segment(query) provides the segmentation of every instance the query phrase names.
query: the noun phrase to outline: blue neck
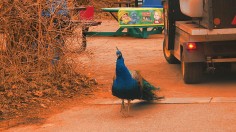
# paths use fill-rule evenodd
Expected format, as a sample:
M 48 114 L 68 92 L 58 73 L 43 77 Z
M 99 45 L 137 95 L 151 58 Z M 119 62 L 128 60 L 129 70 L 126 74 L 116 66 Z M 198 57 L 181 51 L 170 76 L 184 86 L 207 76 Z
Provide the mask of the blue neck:
M 116 77 L 119 81 L 121 79 L 127 81 L 131 79 L 132 79 L 131 75 L 129 71 L 125 65 L 124 63 L 124 59 L 121 55 L 121 57 L 117 59 L 116 66 Z

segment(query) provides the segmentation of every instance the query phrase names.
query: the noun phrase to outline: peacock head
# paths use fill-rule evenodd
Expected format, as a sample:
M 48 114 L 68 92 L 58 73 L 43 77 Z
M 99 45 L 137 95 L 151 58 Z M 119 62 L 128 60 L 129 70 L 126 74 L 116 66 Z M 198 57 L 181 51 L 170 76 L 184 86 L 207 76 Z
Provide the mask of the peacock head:
M 116 52 L 117 57 L 119 60 L 122 56 L 122 54 L 120 50 L 116 47 L 117 51 Z

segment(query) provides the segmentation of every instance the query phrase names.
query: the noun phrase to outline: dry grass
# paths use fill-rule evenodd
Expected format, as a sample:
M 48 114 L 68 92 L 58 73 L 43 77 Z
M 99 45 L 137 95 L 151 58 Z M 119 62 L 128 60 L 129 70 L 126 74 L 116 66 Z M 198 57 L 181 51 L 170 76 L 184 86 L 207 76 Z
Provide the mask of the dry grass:
M 82 43 L 81 23 L 73 24 L 75 23 L 70 22 L 70 18 L 55 14 L 50 17 L 43 17 L 41 12 L 48 8 L 49 4 L 46 4 L 44 0 L 1 0 L 0 3 L 0 101 L 0 120 L 21 115 L 31 104 L 39 107 L 42 106 L 43 99 L 50 99 L 54 97 L 70 97 L 77 93 L 81 92 L 83 88 L 87 88 L 96 83 L 96 82 L 74 71 L 76 65 L 73 64 L 73 58 L 69 55 L 72 53 L 79 53 Z M 59 5 L 56 12 L 62 7 Z M 76 3 L 79 5 L 83 3 Z

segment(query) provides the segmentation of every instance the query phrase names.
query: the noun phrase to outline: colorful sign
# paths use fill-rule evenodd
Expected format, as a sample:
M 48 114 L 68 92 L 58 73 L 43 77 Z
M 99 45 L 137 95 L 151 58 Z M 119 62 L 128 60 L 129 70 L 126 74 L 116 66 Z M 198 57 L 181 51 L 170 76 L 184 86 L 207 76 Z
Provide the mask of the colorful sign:
M 118 12 L 118 17 L 119 25 L 122 26 L 151 26 L 160 25 L 164 25 L 163 14 L 163 8 L 121 8 Z

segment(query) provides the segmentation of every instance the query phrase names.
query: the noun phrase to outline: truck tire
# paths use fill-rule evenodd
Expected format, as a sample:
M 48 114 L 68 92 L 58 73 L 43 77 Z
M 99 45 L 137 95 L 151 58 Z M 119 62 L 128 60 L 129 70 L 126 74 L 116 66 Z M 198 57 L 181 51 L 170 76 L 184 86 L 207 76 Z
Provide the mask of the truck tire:
M 203 71 L 203 63 L 199 62 L 189 62 L 191 63 L 184 62 L 182 59 L 181 64 L 181 68 L 183 79 L 186 84 L 193 84 L 200 83 L 202 79 Z
M 166 60 L 169 64 L 178 64 L 181 62 L 170 52 L 171 51 L 167 49 L 167 46 L 166 41 L 164 38 L 163 45 L 163 50 L 164 56 Z

